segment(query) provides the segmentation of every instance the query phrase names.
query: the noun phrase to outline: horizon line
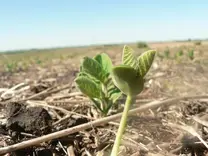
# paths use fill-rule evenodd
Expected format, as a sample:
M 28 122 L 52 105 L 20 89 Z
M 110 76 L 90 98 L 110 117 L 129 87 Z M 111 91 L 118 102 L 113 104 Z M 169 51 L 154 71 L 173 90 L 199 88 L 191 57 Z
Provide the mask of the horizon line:
M 153 43 L 174 42 L 188 42 L 200 40 L 200 41 L 204 41 L 208 40 L 208 38 L 188 38 L 186 39 L 180 39 L 166 40 L 150 41 L 140 40 L 133 42 L 114 42 L 108 43 L 110 42 L 100 43 L 88 44 L 72 45 L 59 46 L 55 46 L 47 47 L 48 46 L 41 48 L 42 47 L 38 48 L 34 48 L 36 47 L 30 48 L 13 49 L 9 50 L 0 50 L 0 53 L 13 53 L 22 51 L 23 52 L 29 51 L 42 50 L 56 49 L 71 48 L 88 47 L 92 46 L 96 46 L 111 45 L 115 45 L 128 44 L 132 44 L 140 42 Z

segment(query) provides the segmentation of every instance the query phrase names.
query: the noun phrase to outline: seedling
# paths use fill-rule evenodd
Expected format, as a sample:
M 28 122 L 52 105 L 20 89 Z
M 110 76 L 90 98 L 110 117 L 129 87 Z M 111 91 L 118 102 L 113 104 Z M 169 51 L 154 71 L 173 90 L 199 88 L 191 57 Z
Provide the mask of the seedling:
M 37 62 L 35 63 L 40 65 L 42 62 L 39 58 L 36 58 L 35 62 Z
M 177 59 L 178 58 L 182 56 L 183 56 L 184 52 L 183 54 L 183 50 L 179 50 L 176 54 Z
M 14 72 L 17 68 L 17 62 L 8 62 L 7 64 L 6 62 L 5 68 L 7 72 Z
M 107 54 L 103 53 L 95 56 L 94 58 L 86 57 L 83 58 L 80 68 L 80 71 L 75 81 L 78 87 L 82 93 L 89 97 L 94 104 L 94 105 L 102 114 L 104 116 L 108 115 L 109 111 L 116 103 L 119 98 L 122 94 L 122 92 L 115 86 L 113 82 L 110 74 L 112 70 L 113 65 L 111 60 Z
M 201 41 L 199 40 L 200 41 L 195 41 L 195 45 L 199 46 L 200 44 L 201 46 Z
M 145 42 L 138 42 L 137 45 L 138 48 L 148 48 L 148 44 Z
M 120 123 L 120 125 L 117 133 L 115 142 L 112 151 L 111 156 L 117 156 L 119 151 L 119 148 L 123 133 L 124 133 L 127 120 L 128 112 L 132 103 L 137 95 L 142 92 L 144 85 L 144 77 L 147 73 L 151 66 L 155 56 L 156 52 L 157 51 L 151 50 L 147 51 L 142 54 L 137 58 L 134 56 L 133 51 L 134 50 L 127 46 L 124 46 L 122 58 L 122 65 L 115 66 L 112 68 L 112 72 L 111 72 L 114 84 L 127 96 L 124 109 Z
M 111 156 L 117 156 L 122 136 L 124 132 L 127 119 L 128 112 L 132 103 L 137 95 L 142 92 L 144 85 L 144 78 L 151 66 L 155 56 L 156 51 L 152 50 L 147 51 L 142 54 L 137 58 L 134 55 L 134 51 L 128 46 L 124 46 L 122 58 L 122 65 L 113 66 L 111 60 L 108 55 L 104 53 L 96 55 L 94 58 L 84 57 L 80 66 L 80 71 L 75 81 L 77 85 L 81 92 L 88 96 L 93 102 L 95 107 L 100 110 L 103 115 L 107 115 L 110 109 L 116 102 L 121 95 L 124 94 L 127 96 L 123 113 L 120 124 L 112 151 Z
M 188 51 L 188 56 L 190 60 L 193 60 L 194 58 L 194 50 L 193 49 Z
M 164 57 L 167 59 L 171 58 L 170 57 L 170 50 L 168 49 L 167 48 L 164 52 Z
M 183 50 L 179 50 L 179 51 L 175 53 L 175 58 L 179 63 L 182 59 L 182 57 L 184 53 L 183 54 Z

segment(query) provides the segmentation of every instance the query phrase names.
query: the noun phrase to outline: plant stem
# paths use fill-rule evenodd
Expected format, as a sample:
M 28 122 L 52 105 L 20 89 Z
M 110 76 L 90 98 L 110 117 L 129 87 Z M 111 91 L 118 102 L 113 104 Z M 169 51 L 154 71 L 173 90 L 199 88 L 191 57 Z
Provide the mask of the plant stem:
M 101 108 L 103 112 L 105 112 L 104 114 L 106 115 L 106 112 L 105 111 L 107 106 L 107 103 L 105 98 L 107 97 L 107 87 L 105 83 L 102 83 L 102 91 L 104 94 L 102 98 L 102 108 Z
M 131 96 L 127 96 L 126 102 L 125 103 L 124 110 L 122 114 L 122 116 L 119 127 L 116 137 L 116 139 L 114 143 L 113 150 L 112 148 L 111 156 L 117 156 L 119 151 L 119 148 L 123 134 L 125 130 L 127 120 L 128 114 L 128 112 L 133 101 L 133 98 Z

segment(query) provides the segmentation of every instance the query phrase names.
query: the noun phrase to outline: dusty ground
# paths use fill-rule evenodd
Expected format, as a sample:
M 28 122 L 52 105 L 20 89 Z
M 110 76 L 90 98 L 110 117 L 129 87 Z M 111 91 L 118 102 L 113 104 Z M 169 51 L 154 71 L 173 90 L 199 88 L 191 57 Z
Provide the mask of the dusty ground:
M 94 120 L 99 117 L 95 109 L 90 105 L 89 101 L 84 95 L 80 94 L 78 89 L 74 85 L 73 80 L 78 72 L 80 60 L 84 55 L 93 56 L 98 53 L 105 52 L 109 54 L 113 60 L 114 64 L 120 64 L 123 45 L 114 46 L 99 46 L 78 48 L 64 49 L 58 49 L 54 50 L 28 54 L 4 54 L 4 59 L 1 58 L 0 88 L 1 102 L 1 142 L 0 146 L 3 147 L 64 129 L 89 122 L 94 118 Z M 207 128 L 194 121 L 193 116 L 196 116 L 206 121 L 208 99 L 202 99 L 194 100 L 187 100 L 179 101 L 168 107 L 158 107 L 155 109 L 150 109 L 141 113 L 130 116 L 128 121 L 128 125 L 121 148 L 121 155 L 178 155 L 182 154 L 191 155 L 207 155 L 207 150 L 201 141 L 185 130 L 170 125 L 170 123 L 178 125 L 193 127 L 202 138 L 207 142 Z M 191 61 L 188 59 L 186 54 L 183 55 L 180 60 L 156 57 L 153 65 L 147 76 L 146 86 L 143 92 L 138 97 L 136 102 L 133 107 L 138 107 L 152 101 L 184 96 L 208 95 L 208 42 L 202 42 L 202 45 L 197 46 L 192 42 L 172 42 L 168 43 L 150 43 L 149 47 L 157 50 L 161 55 L 168 46 L 172 56 L 181 49 L 186 53 L 190 48 L 195 48 L 195 59 Z M 62 138 L 52 140 L 35 146 L 10 153 L 10 155 L 67 155 L 70 151 L 75 153 L 75 155 L 108 155 L 115 138 L 115 134 L 118 127 L 114 124 L 105 124 L 75 133 Z M 12 71 L 5 70 L 5 65 L 9 62 L 16 61 L 20 63 L 27 62 L 27 68 L 19 68 Z M 30 56 L 31 60 L 38 57 L 41 62 L 28 62 L 26 56 Z M 138 56 L 144 49 L 138 49 L 135 44 L 130 44 L 136 51 Z M 10 89 L 16 85 L 21 85 L 13 91 Z M 123 102 L 119 107 L 123 108 Z M 49 54 L 53 53 L 53 57 Z M 45 60 L 48 56 L 49 60 Z

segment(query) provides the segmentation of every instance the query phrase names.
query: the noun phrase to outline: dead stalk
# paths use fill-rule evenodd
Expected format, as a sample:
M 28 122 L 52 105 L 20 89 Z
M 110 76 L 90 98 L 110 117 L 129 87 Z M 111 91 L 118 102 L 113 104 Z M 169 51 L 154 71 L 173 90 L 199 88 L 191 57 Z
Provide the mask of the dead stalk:
M 204 126 L 208 127 L 208 122 L 199 118 L 200 117 L 195 116 L 194 118 L 193 116 L 193 120 L 194 120 L 199 123 L 203 125 Z
M 177 128 L 185 131 L 188 132 L 199 139 L 208 150 L 208 145 L 201 137 L 195 130 L 193 127 L 180 125 L 175 124 L 171 123 L 168 123 L 169 126 Z
M 28 147 L 35 145 L 37 145 L 43 142 L 49 141 L 50 140 L 59 138 L 71 134 L 90 128 L 93 126 L 97 126 L 103 124 L 105 124 L 111 121 L 118 119 L 122 116 L 122 113 L 121 113 L 114 115 L 110 116 L 100 119 L 90 122 L 80 125 L 70 128 L 66 129 L 56 132 L 46 135 L 33 139 L 25 141 L 12 145 L 6 147 L 0 148 L 0 153 L 1 155 L 10 152 Z M 129 111 L 129 114 L 133 114 L 138 113 L 143 111 L 163 105 L 171 105 L 171 104 L 180 100 L 195 99 L 208 98 L 208 95 L 198 95 L 200 96 L 195 96 L 179 97 L 166 100 L 162 101 L 157 101 L 151 102 L 140 107 Z

